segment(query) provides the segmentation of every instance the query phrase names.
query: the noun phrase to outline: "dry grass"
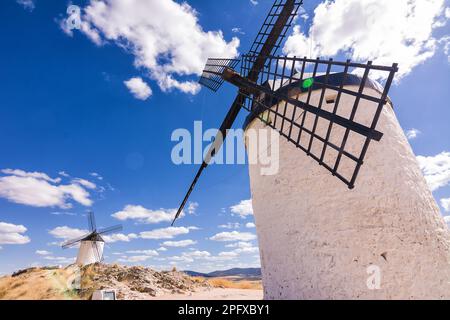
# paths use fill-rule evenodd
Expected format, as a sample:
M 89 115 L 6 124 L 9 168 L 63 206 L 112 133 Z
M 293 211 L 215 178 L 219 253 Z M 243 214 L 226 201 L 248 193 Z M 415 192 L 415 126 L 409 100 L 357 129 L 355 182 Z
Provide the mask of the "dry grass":
M 262 286 L 261 281 L 257 280 L 249 280 L 239 279 L 231 278 L 233 279 L 221 278 L 214 278 L 206 280 L 214 287 L 219 288 L 239 289 L 256 290 L 262 290 Z
M 0 300 L 69 300 L 78 298 L 68 289 L 66 283 L 67 276 L 64 270 L 52 271 L 48 270 L 36 269 L 31 272 L 24 273 L 14 278 L 10 276 L 0 278 Z

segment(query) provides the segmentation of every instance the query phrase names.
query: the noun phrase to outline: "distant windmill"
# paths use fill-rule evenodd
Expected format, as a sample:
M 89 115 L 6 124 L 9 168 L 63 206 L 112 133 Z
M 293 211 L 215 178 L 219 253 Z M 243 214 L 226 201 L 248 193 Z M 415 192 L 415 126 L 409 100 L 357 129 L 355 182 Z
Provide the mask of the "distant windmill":
M 250 112 L 244 125 L 247 150 L 254 150 L 257 143 L 249 139 L 253 130 L 273 129 L 283 138 L 279 145 L 279 172 L 273 175 L 261 175 L 262 164 L 249 164 L 249 172 L 254 215 L 261 257 L 261 264 L 265 299 L 450 299 L 450 234 L 423 176 L 411 148 L 397 119 L 388 93 L 398 68 L 396 64 L 389 66 L 327 60 L 280 56 L 275 55 L 303 1 L 299 0 L 276 0 L 249 52 L 238 59 L 209 59 L 199 83 L 216 92 L 225 81 L 237 86 L 238 93 L 220 128 L 219 134 L 208 151 L 176 214 L 174 221 L 179 217 L 202 173 L 220 149 L 241 108 Z M 372 78 L 385 78 L 384 88 Z M 372 140 L 379 142 L 369 147 Z
M 83 265 L 87 265 L 103 261 L 103 253 L 105 241 L 102 237 L 102 235 L 122 230 L 122 225 L 118 225 L 110 227 L 97 230 L 94 213 L 89 211 L 88 216 L 89 233 L 81 237 L 67 241 L 62 246 L 63 250 L 74 246 L 80 243 L 80 246 L 76 262 L 76 264 Z

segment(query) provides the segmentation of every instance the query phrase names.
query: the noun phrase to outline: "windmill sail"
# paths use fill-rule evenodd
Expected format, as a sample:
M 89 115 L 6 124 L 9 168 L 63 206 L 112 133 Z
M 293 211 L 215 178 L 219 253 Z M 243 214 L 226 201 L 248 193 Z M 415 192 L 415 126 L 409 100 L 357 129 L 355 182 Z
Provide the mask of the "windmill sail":
M 114 232 L 122 231 L 123 227 L 122 225 L 114 225 L 116 226 L 106 227 L 108 228 L 99 229 L 98 232 L 99 235 L 106 234 Z
M 69 248 L 77 244 L 83 240 L 84 239 L 89 238 L 87 237 L 91 236 L 91 233 L 89 233 L 85 235 L 77 238 L 73 239 L 67 241 L 62 244 L 62 248 L 65 249 Z
M 95 217 L 92 211 L 88 212 L 88 222 L 89 230 L 92 231 L 92 232 L 96 230 L 96 224 Z
M 264 66 L 267 57 L 271 54 L 275 54 L 292 23 L 302 2 L 298 0 L 276 0 L 265 20 L 251 48 L 250 54 L 255 58 L 249 70 L 248 75 L 250 79 L 258 79 L 260 73 Z M 221 147 L 227 135 L 228 131 L 231 127 L 236 119 L 238 114 L 245 102 L 245 93 L 239 92 L 234 101 L 219 129 L 218 137 L 208 151 L 204 160 L 188 190 L 188 191 L 182 202 L 172 223 L 172 226 L 179 217 L 202 173 L 216 153 Z M 211 78 L 217 79 L 212 72 L 200 79 L 200 83 L 205 83 Z M 223 82 L 219 83 L 219 87 L 212 85 L 206 86 L 214 91 L 218 89 Z M 209 69 L 206 66 L 205 70 Z
M 258 118 L 316 161 L 345 183 L 349 188 L 353 188 L 355 182 L 369 145 L 372 140 L 379 141 L 384 135 L 376 129 L 382 109 L 387 102 L 389 90 L 395 74 L 398 70 L 397 65 L 387 66 L 374 65 L 370 62 L 364 64 L 326 60 L 289 57 L 268 57 L 268 61 L 257 82 L 253 82 L 243 77 L 249 68 L 247 60 L 253 57 L 244 55 L 240 74 L 230 69 L 224 70 L 222 77 L 239 88 L 241 92 L 247 92 L 244 108 L 253 114 L 248 121 Z M 383 88 L 368 78 L 371 72 L 387 80 Z M 353 162 L 352 172 L 340 172 L 342 160 Z M 360 143 L 360 148 L 347 149 L 347 140 L 351 136 Z M 342 100 L 345 96 L 346 106 L 351 100 L 352 110 L 343 110 Z M 312 99 L 312 91 L 320 92 L 319 99 Z M 360 105 L 363 101 L 368 102 L 363 110 Z M 317 130 L 325 126 L 326 130 Z M 306 69 L 312 70 L 307 74 Z

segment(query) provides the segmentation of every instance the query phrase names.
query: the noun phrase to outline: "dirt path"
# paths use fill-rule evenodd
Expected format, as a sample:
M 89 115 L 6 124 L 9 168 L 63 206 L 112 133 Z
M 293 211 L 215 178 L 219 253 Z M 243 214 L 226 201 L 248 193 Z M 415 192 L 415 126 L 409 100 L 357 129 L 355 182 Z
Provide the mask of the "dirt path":
M 186 295 L 180 294 L 175 294 L 165 295 L 153 298 L 150 300 L 263 300 L 263 290 L 233 289 L 224 289 L 216 288 L 208 290 L 203 290 L 192 293 Z

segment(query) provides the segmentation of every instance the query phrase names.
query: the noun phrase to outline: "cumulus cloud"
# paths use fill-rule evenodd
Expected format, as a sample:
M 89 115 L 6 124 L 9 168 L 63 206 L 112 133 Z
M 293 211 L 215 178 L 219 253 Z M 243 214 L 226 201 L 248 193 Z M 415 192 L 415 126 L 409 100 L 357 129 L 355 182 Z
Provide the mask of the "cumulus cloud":
M 150 87 L 142 78 L 138 77 L 135 77 L 123 82 L 136 99 L 142 100 L 146 100 L 152 95 L 152 91 Z
M 66 226 L 61 226 L 53 229 L 49 231 L 49 234 L 55 237 L 56 238 L 66 240 L 70 240 L 76 238 L 81 237 L 89 233 L 89 232 L 90 231 L 81 229 L 73 228 Z
M 222 31 L 204 31 L 198 21 L 198 13 L 185 2 L 178 3 L 172 0 L 130 0 L 126 1 L 118 0 L 91 0 L 87 6 L 83 8 L 81 31 L 95 43 L 99 45 L 105 42 L 112 42 L 132 53 L 135 57 L 134 66 L 147 70 L 149 77 L 155 80 L 163 91 L 177 89 L 185 93 L 196 94 L 200 88 L 197 82 L 186 78 L 192 75 L 200 75 L 202 71 L 207 58 L 214 57 L 235 58 L 238 54 L 239 38 L 233 38 L 229 43 L 225 40 Z M 152 15 L 149 20 L 149 11 Z
M 242 241 L 240 242 L 233 243 L 231 244 L 225 245 L 225 247 L 230 248 L 248 248 L 253 247 L 253 244 L 249 242 L 242 242 Z
M 250 0 L 250 3 L 255 6 L 258 5 L 259 2 L 256 0 Z
M 240 203 L 230 207 L 231 213 L 239 216 L 242 218 L 245 218 L 250 215 L 254 215 L 253 214 L 252 200 L 250 199 L 248 200 L 244 200 L 240 202 Z
M 175 216 L 177 209 L 168 209 L 150 210 L 138 205 L 127 205 L 123 210 L 112 214 L 112 217 L 122 221 L 129 220 L 135 220 L 138 222 L 148 224 L 155 224 L 163 222 L 171 222 Z M 184 215 L 183 211 L 181 216 Z
M 128 251 L 125 253 L 132 254 L 136 254 L 143 255 L 151 257 L 156 256 L 160 255 L 159 254 L 157 251 L 153 250 L 130 250 L 132 251 Z
M 446 186 L 450 183 L 450 152 L 445 152 L 445 151 L 435 156 L 418 156 L 417 159 L 429 186 L 431 191 L 435 191 L 440 188 Z
M 140 233 L 140 237 L 144 239 L 171 239 L 179 235 L 187 234 L 191 231 L 189 230 L 193 230 L 198 229 L 195 227 L 170 227 L 166 228 L 156 229 L 149 231 L 145 231 Z
M 241 227 L 241 224 L 239 223 L 234 223 L 230 222 L 228 223 L 219 225 L 218 227 L 222 229 L 237 229 Z
M 232 241 L 248 241 L 256 239 L 256 235 L 252 234 L 253 233 L 243 232 L 233 231 L 231 232 L 222 232 L 215 235 L 210 238 L 210 240 L 217 241 L 221 241 L 225 242 Z
M 123 242 L 129 242 L 134 239 L 138 239 L 138 235 L 131 233 L 127 235 L 125 234 L 120 233 L 118 234 L 106 235 L 102 235 L 102 237 L 105 241 L 106 243 Z
M 132 256 L 128 257 L 126 256 L 122 257 L 116 261 L 127 263 L 131 263 L 144 262 L 150 259 L 152 257 L 145 255 L 141 255 L 139 256 Z
M 407 138 L 409 139 L 407 140 L 413 140 L 417 138 L 421 133 L 421 131 L 417 129 L 412 128 L 412 129 L 409 130 L 405 133 Z
M 255 228 L 256 227 L 254 223 L 249 222 L 249 223 L 246 224 L 246 228 Z
M 166 241 L 162 243 L 163 246 L 168 247 L 185 247 L 197 244 L 197 241 L 196 241 L 189 239 L 188 240 L 174 241 Z
M 62 264 L 71 264 L 75 262 L 75 258 L 60 257 L 50 256 L 44 256 L 44 259 L 54 262 Z
M 23 235 L 27 230 L 26 226 L 21 225 L 17 225 L 4 222 L 0 222 L 0 243 L 1 245 L 6 244 L 25 244 L 30 242 L 30 238 L 27 236 Z
M 66 185 L 60 185 L 61 179 L 59 178 L 53 179 L 44 173 L 34 172 L 27 172 L 20 170 L 5 169 L 1 172 L 6 175 L 0 177 L 0 197 L 4 198 L 12 202 L 37 207 L 57 207 L 67 209 L 73 206 L 68 201 L 72 200 L 84 206 L 92 206 L 92 201 L 90 195 L 79 182 Z
M 79 178 L 76 178 L 72 180 L 72 183 L 80 185 L 89 189 L 95 189 L 97 188 L 96 184 L 87 180 Z
M 299 25 L 295 26 L 293 34 L 288 38 L 284 47 L 284 53 L 293 56 L 333 56 L 343 53 L 353 60 L 360 61 L 372 60 L 377 64 L 383 64 L 390 65 L 395 62 L 401 63 L 400 70 L 397 75 L 397 80 L 407 75 L 417 66 L 433 56 L 437 47 L 437 41 L 432 34 L 434 29 L 443 26 L 439 21 L 444 15 L 444 0 L 416 0 L 406 1 L 372 0 L 361 1 L 357 0 L 338 0 L 332 1 L 326 0 L 317 6 L 314 12 L 314 17 L 308 33 L 304 32 Z M 382 73 L 370 75 L 374 77 L 380 77 Z
M 52 254 L 51 252 L 44 250 L 36 250 L 35 254 L 36 253 L 38 255 L 43 256 L 47 256 Z

